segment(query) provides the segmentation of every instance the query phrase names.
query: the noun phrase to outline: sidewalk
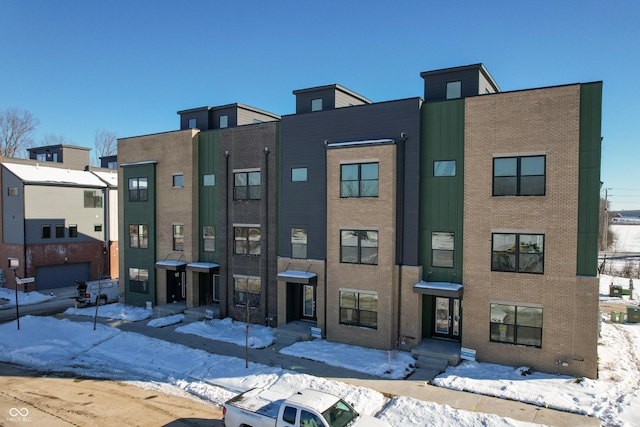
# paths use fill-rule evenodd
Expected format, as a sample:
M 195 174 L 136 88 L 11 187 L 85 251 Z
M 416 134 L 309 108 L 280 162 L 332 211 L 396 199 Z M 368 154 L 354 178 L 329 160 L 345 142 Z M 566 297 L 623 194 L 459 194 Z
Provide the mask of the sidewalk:
M 466 392 L 456 391 L 433 386 L 420 379 L 419 368 L 408 380 L 389 380 L 363 373 L 329 365 L 323 363 L 281 354 L 277 351 L 284 346 L 276 344 L 265 349 L 249 349 L 249 361 L 270 366 L 279 366 L 285 369 L 365 387 L 378 391 L 389 397 L 398 396 L 407 396 L 420 400 L 433 402 L 464 410 L 488 413 L 521 421 L 554 426 L 600 426 L 599 421 L 594 418 L 503 399 Z M 245 359 L 245 348 L 229 343 L 212 340 L 194 335 L 184 334 L 173 332 L 180 324 L 162 328 L 146 327 L 147 321 L 133 322 L 109 319 L 99 319 L 100 323 L 126 331 L 133 332 L 217 354 Z M 71 320 L 86 321 L 88 317 L 60 315 Z

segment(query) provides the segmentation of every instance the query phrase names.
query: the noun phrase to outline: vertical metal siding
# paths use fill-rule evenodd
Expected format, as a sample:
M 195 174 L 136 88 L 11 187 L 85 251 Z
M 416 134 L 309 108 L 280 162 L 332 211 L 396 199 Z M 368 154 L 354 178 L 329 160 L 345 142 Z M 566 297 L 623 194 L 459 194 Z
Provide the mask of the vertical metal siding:
M 24 244 L 24 186 L 21 180 L 11 173 L 6 168 L 2 167 L 2 207 L 3 243 L 12 244 Z M 8 187 L 18 187 L 18 196 L 8 196 Z
M 423 278 L 426 279 L 429 271 L 433 272 L 430 281 L 451 281 L 452 273 L 456 273 L 457 280 L 461 280 L 463 263 L 464 175 L 464 99 L 439 102 L 423 104 L 422 115 L 422 131 L 420 211 L 420 245 L 419 255 L 420 263 L 423 267 Z M 448 232 L 454 232 L 454 268 L 431 267 L 431 232 Z M 439 160 L 456 160 L 456 175 L 452 177 L 433 177 L 433 162 Z
M 597 273 L 598 239 L 599 223 L 599 203 L 601 148 L 602 82 L 583 84 L 580 88 L 580 135 L 578 215 L 577 275 L 595 277 Z

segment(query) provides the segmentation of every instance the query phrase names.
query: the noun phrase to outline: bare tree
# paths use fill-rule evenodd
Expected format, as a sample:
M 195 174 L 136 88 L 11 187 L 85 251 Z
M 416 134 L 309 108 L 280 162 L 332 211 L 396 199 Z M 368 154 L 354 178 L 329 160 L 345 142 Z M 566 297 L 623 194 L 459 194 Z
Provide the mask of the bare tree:
M 0 112 L 0 155 L 4 157 L 15 157 L 19 155 L 25 156 L 24 150 L 33 144 L 32 134 L 40 122 L 33 114 L 26 110 L 20 110 L 16 108 L 9 108 Z
M 76 145 L 78 144 L 74 142 L 69 140 L 64 136 L 62 135 L 50 134 L 46 134 L 44 138 L 43 137 L 42 145 L 47 145 L 45 146 L 52 145 Z
M 103 157 L 111 155 L 115 155 L 117 152 L 117 134 L 113 132 L 104 129 L 94 131 L 94 139 L 96 151 L 96 155 L 94 160 L 96 166 L 100 166 L 100 157 Z

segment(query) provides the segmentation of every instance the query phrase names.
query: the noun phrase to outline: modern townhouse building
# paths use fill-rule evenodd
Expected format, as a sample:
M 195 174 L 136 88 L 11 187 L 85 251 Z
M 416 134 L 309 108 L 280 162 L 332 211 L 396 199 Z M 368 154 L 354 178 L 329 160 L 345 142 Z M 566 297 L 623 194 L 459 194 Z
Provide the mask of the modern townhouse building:
M 540 370 L 593 377 L 597 376 L 598 282 L 596 275 L 600 150 L 601 83 L 579 84 L 504 93 L 482 64 L 421 73 L 425 84 L 424 99 L 371 103 L 363 97 L 337 85 L 295 91 L 297 114 L 282 117 L 280 193 L 279 323 L 301 320 L 314 321 L 328 340 L 387 349 L 397 346 L 406 350 L 443 339 L 475 353 L 477 360 L 510 364 L 525 364 Z M 329 104 L 329 108 L 313 108 L 326 90 L 361 101 Z
M 117 175 L 102 169 L 89 168 L 89 148 L 58 145 L 29 149 L 32 160 L 6 158 L 2 160 L 0 177 L 2 190 L 1 204 L 2 220 L 0 252 L 2 259 L 14 258 L 18 261 L 19 266 L 15 273 L 20 278 L 35 278 L 35 283 L 26 285 L 28 290 L 42 290 L 76 285 L 75 280 L 91 280 L 106 276 L 117 277 L 117 207 L 115 203 L 117 187 Z M 14 278 L 8 274 L 7 286 L 14 286 Z
M 275 202 L 277 163 L 277 122 L 279 116 L 241 104 L 218 106 L 179 111 L 181 131 L 118 139 L 118 160 L 122 176 L 121 212 L 122 233 L 127 242 L 121 249 L 121 283 L 127 303 L 138 305 L 183 302 L 189 308 L 218 303 L 221 315 L 237 317 L 249 300 L 252 322 L 264 323 L 271 312 L 275 313 L 277 297 L 275 293 L 275 276 L 269 281 L 269 271 L 276 272 L 276 206 Z
M 480 361 L 529 366 L 537 370 L 580 376 L 597 377 L 598 293 L 597 250 L 602 82 L 503 92 L 482 64 L 423 72 L 424 96 L 376 103 L 338 84 L 295 90 L 296 112 L 282 117 L 240 104 L 179 111 L 181 131 L 119 140 L 121 232 L 126 242 L 120 250 L 120 275 L 127 303 L 186 301 L 188 308 L 217 303 L 222 317 L 246 318 L 246 305 L 251 307 L 251 321 L 276 326 L 299 324 L 331 341 L 385 349 L 397 348 L 410 351 L 444 342 Z

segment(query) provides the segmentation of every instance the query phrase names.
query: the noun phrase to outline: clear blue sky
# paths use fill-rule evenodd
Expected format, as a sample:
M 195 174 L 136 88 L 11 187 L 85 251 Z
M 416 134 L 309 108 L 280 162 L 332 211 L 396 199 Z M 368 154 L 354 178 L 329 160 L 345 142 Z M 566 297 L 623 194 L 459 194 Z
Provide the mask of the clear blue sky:
M 602 177 L 614 209 L 640 209 L 640 2 L 634 0 L 600 1 L 396 1 L 220 1 L 111 0 L 107 1 L 0 0 L 0 111 L 10 107 L 29 110 L 41 121 L 34 139 L 39 143 L 46 134 L 62 135 L 80 146 L 93 147 L 94 130 L 106 129 L 127 137 L 178 129 L 178 110 L 240 102 L 281 115 L 294 113 L 295 101 L 291 91 L 336 82 L 376 102 L 423 95 L 422 71 L 483 62 L 503 91 L 604 80 Z

